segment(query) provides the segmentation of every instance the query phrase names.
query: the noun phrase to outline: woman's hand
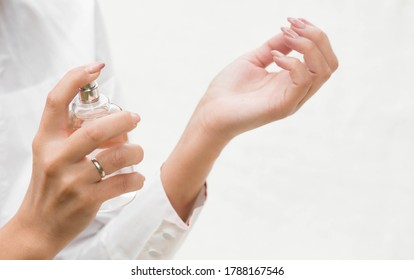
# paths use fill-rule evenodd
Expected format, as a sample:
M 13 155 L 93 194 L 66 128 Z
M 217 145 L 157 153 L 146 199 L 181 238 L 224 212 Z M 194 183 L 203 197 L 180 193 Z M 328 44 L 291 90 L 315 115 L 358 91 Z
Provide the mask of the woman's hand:
M 322 31 L 308 21 L 289 18 L 291 28 L 282 28 L 283 32 L 272 38 L 259 48 L 242 56 L 233 62 L 215 77 L 204 96 L 199 103 L 191 119 L 180 140 L 162 168 L 161 177 L 167 194 L 172 204 L 183 220 L 188 218 L 196 197 L 217 157 L 230 140 L 239 134 L 293 114 L 315 93 L 338 67 L 338 62 L 327 37 Z M 304 62 L 292 57 L 284 56 L 292 50 L 294 50 L 304 55 Z M 274 62 L 284 70 L 278 72 L 267 72 L 266 67 Z
M 27 258 L 41 259 L 52 258 L 67 244 L 81 232 L 94 218 L 101 204 L 107 200 L 125 193 L 139 189 L 143 185 L 144 177 L 137 173 L 124 174 L 113 176 L 101 181 L 101 175 L 91 161 L 86 156 L 106 141 L 134 129 L 139 121 L 139 116 L 128 112 L 121 112 L 95 120 L 92 125 L 84 126 L 68 136 L 68 105 L 77 93 L 79 88 L 95 80 L 104 66 L 102 62 L 70 70 L 65 76 L 49 94 L 47 100 L 38 133 L 33 142 L 33 165 L 31 182 L 24 200 L 17 214 L 0 230 L 0 258 L 14 259 Z M 110 174 L 124 167 L 139 163 L 143 157 L 143 152 L 140 146 L 129 144 L 121 144 L 100 152 L 96 157 L 106 173 Z
M 215 77 L 195 112 L 194 119 L 206 130 L 206 134 L 227 142 L 238 134 L 286 117 L 296 112 L 328 79 L 338 66 L 337 58 L 333 52 L 328 39 L 324 32 L 306 20 L 290 18 L 291 28 L 282 28 L 282 33 L 272 38 L 258 49 L 244 55 L 232 63 Z M 292 57 L 284 56 L 292 50 L 303 54 L 304 62 Z M 266 67 L 273 62 L 284 70 L 277 72 L 267 72 Z

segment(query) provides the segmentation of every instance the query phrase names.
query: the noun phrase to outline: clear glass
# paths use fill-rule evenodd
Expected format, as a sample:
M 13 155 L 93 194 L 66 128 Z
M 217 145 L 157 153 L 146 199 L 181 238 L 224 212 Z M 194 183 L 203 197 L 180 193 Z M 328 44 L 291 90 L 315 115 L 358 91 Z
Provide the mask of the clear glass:
M 70 123 L 70 134 L 85 125 L 87 125 L 94 120 L 123 110 L 115 104 L 109 102 L 108 98 L 103 95 L 100 95 L 98 101 L 91 103 L 82 103 L 78 97 L 72 102 L 69 119 Z M 118 210 L 130 202 L 135 198 L 136 192 L 130 192 L 106 201 L 102 204 L 99 211 L 102 212 L 113 211 Z M 124 134 L 109 140 L 100 145 L 95 151 L 88 155 L 88 158 L 92 159 L 100 152 L 115 145 L 128 142 L 128 134 Z M 126 173 L 130 173 L 134 171 L 133 167 L 129 166 L 121 169 L 107 176 L 106 178 L 119 174 Z

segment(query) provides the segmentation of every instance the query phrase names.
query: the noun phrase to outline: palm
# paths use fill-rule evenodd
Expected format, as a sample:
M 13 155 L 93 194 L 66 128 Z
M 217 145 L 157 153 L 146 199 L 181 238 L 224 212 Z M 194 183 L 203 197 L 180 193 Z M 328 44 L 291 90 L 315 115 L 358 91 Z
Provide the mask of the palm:
M 196 117 L 209 132 L 225 138 L 230 139 L 240 133 L 288 116 L 293 113 L 314 94 L 338 67 L 338 61 L 330 46 L 328 39 L 321 30 L 307 22 L 290 19 L 300 27 L 294 29 L 302 35 L 301 37 L 291 29 L 282 28 L 283 33 L 276 35 L 259 48 L 241 57 L 232 63 L 216 76 L 210 85 L 206 94 L 202 99 L 195 113 Z M 272 73 L 267 71 L 266 67 L 274 62 L 283 70 Z M 286 56 L 292 49 L 303 55 L 303 62 L 296 58 Z
M 285 98 L 285 93 L 288 86 L 292 83 L 288 72 L 284 70 L 276 73 L 270 73 L 264 68 L 257 65 L 249 60 L 248 57 L 241 57 L 229 65 L 220 73 L 215 78 L 210 85 L 209 89 L 202 101 L 205 109 L 207 116 L 216 128 L 218 126 L 224 129 L 233 128 L 236 134 L 257 127 L 286 116 L 287 112 L 292 110 Z

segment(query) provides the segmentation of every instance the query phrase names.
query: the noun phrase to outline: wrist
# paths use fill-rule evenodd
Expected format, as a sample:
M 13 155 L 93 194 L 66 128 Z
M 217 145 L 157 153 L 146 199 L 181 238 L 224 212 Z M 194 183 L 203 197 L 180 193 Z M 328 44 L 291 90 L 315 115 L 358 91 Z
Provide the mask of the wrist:
M 35 227 L 33 222 L 26 223 L 22 217 L 17 214 L 1 229 L 1 235 L 0 233 L 2 252 L 0 255 L 0 259 L 51 259 L 59 252 L 58 246 L 51 240 L 50 240 L 40 227 Z
M 205 136 L 208 142 L 217 143 L 223 148 L 234 138 L 239 135 L 258 126 L 261 119 L 257 117 L 251 117 L 252 113 L 242 108 L 245 106 L 246 99 L 241 101 L 234 98 L 232 94 L 227 93 L 223 90 L 215 88 L 209 88 L 199 103 L 192 117 L 191 122 L 192 123 L 199 127 L 199 131 Z
M 202 153 L 206 158 L 213 160 L 217 158 L 228 143 L 231 141 L 232 137 L 223 133 L 219 129 L 208 124 L 204 121 L 198 120 L 198 117 L 193 117 L 186 128 L 180 141 L 186 147 Z
M 183 221 L 187 221 L 192 209 L 197 196 L 198 196 L 214 163 L 227 143 L 220 138 L 215 137 L 204 130 L 203 126 L 192 118 L 186 128 L 182 136 L 176 146 L 163 165 L 161 171 L 161 180 L 168 198 L 176 211 Z
M 214 110 L 217 104 L 208 99 L 208 94 L 206 94 L 200 101 L 185 130 L 184 135 L 188 134 L 195 140 L 200 148 L 205 148 L 208 150 L 220 153 L 229 142 L 238 134 L 235 130 L 235 126 L 229 125 L 226 120 L 227 119 L 226 114 L 218 113 Z

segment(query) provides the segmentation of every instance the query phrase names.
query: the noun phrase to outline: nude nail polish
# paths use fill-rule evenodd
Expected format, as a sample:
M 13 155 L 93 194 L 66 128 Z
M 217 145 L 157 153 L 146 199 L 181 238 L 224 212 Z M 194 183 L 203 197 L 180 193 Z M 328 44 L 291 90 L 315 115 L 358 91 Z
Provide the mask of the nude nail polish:
M 101 62 L 94 62 L 96 63 L 92 63 L 86 66 L 85 67 L 85 71 L 90 74 L 93 74 L 98 72 L 104 68 L 105 67 L 105 63 Z
M 272 50 L 271 53 L 272 55 L 280 58 L 286 56 L 284 54 L 276 50 Z
M 292 17 L 288 17 L 287 19 L 293 26 L 297 28 L 302 29 L 306 28 L 306 25 L 301 21 L 297 19 Z
M 286 27 L 282 27 L 281 29 L 284 34 L 289 37 L 293 39 L 295 39 L 299 38 L 299 36 L 296 32 L 291 29 Z

